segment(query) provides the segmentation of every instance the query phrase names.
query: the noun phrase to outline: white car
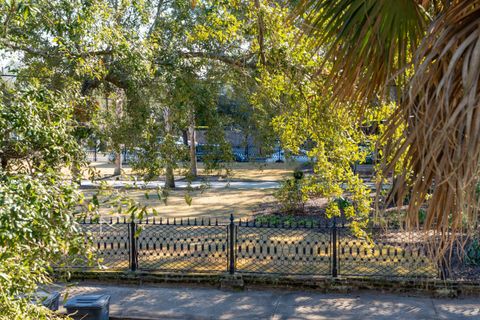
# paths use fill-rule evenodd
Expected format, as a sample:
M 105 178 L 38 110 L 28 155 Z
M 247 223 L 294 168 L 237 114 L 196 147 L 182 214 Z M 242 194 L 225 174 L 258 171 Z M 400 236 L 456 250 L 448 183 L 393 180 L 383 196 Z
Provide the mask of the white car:
M 130 150 L 121 152 L 122 159 L 122 163 L 127 163 L 138 160 L 138 153 L 142 151 L 141 150 L 140 148 L 134 148 L 136 149 L 132 151 Z M 111 152 L 108 156 L 108 161 L 112 163 L 114 163 L 115 162 L 116 154 L 115 152 Z
M 281 150 L 274 153 L 270 156 L 265 159 L 265 162 L 270 163 L 281 163 L 286 161 L 285 156 L 285 154 L 283 150 Z
M 301 150 L 298 154 L 294 155 L 290 155 L 286 156 L 284 150 L 281 150 L 274 153 L 269 157 L 264 160 L 268 163 L 282 162 L 289 161 L 303 163 L 311 161 L 306 152 L 307 151 Z

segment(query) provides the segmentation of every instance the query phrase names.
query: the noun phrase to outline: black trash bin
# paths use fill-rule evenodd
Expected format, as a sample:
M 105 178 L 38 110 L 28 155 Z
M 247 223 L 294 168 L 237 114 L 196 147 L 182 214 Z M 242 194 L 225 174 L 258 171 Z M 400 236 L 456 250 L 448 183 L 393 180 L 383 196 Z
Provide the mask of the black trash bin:
M 42 305 L 47 308 L 53 311 L 57 311 L 59 307 L 59 302 L 60 294 L 59 292 L 55 292 L 51 293 L 43 290 L 38 290 L 31 298 L 31 303 L 38 305 Z
M 48 295 L 42 302 L 42 305 L 47 308 L 53 311 L 57 311 L 59 307 L 59 303 L 60 293 L 58 292 L 53 292 L 53 293 Z
M 81 295 L 72 298 L 67 301 L 64 306 L 71 317 L 75 319 L 90 320 L 109 320 L 109 309 L 110 295 Z

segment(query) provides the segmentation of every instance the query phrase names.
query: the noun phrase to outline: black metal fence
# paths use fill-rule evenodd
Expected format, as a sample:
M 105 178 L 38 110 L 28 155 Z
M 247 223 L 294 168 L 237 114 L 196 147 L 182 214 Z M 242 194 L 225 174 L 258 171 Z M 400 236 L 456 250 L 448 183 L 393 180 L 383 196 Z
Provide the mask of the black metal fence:
M 92 162 L 113 163 L 115 160 L 115 156 L 116 156 L 115 152 L 111 152 L 101 151 L 95 148 L 91 149 L 86 149 L 84 150 L 87 161 Z M 121 152 L 121 156 L 122 164 L 130 164 L 131 160 L 137 157 L 136 151 L 130 151 L 126 148 L 122 148 Z
M 84 150 L 86 156 L 86 160 L 90 162 L 101 162 L 106 163 L 114 161 L 109 152 L 101 151 L 97 149 L 87 149 L 89 150 Z
M 360 276 L 434 278 L 439 277 L 439 269 L 434 261 L 429 258 L 428 250 L 423 235 L 399 230 L 385 230 L 381 228 L 371 228 L 369 237 L 360 238 L 355 236 L 347 225 L 337 224 L 333 221 L 321 222 L 310 221 L 270 224 L 253 221 L 235 222 L 232 215 L 229 223 L 221 223 L 207 219 L 170 219 L 152 218 L 142 221 L 129 222 L 118 218 L 105 222 L 84 221 L 82 225 L 90 241 L 94 244 L 96 253 L 103 267 L 114 270 L 138 270 L 167 272 L 250 273 L 291 275 Z M 93 268 L 85 264 L 79 264 L 74 267 Z

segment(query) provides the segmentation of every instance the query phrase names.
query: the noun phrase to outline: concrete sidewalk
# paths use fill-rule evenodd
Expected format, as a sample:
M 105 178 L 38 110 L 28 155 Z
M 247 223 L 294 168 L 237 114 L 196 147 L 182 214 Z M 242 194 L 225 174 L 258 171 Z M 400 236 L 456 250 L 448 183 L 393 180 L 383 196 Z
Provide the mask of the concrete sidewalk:
M 425 297 L 415 297 L 369 292 L 363 292 L 348 294 L 323 294 L 316 291 L 295 291 L 264 289 L 253 289 L 239 292 L 218 290 L 214 288 L 182 285 L 114 285 L 98 282 L 83 282 L 66 290 L 70 296 L 89 293 L 103 293 L 111 295 L 110 316 L 116 319 L 244 319 L 252 320 L 259 319 L 277 320 L 294 319 L 318 320 L 323 319 L 339 319 L 343 320 L 358 319 L 366 320 L 399 319 L 480 319 L 480 298 L 475 297 L 460 299 L 433 299 Z

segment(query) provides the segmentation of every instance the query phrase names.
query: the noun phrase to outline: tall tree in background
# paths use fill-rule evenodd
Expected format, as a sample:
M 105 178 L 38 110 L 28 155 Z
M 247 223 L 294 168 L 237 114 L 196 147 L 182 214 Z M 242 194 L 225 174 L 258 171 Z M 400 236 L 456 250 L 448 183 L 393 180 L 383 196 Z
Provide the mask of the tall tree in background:
M 252 95 L 250 100 L 257 110 L 272 114 L 272 128 L 279 137 L 283 148 L 293 154 L 298 154 L 303 148 L 315 160 L 313 164 L 313 174 L 304 179 L 301 189 L 303 199 L 322 197 L 327 199 L 326 215 L 331 217 L 343 215 L 350 219 L 356 232 L 362 233 L 371 213 L 369 191 L 352 167 L 356 161 L 360 162 L 365 159 L 365 153 L 359 146 L 370 138 L 363 133 L 361 129 L 363 122 L 357 119 L 356 113 L 349 104 L 341 103 L 335 105 L 330 102 L 333 96 L 333 89 L 328 82 L 316 79 L 318 71 L 322 66 L 329 70 L 322 55 L 313 55 L 309 52 L 313 42 L 310 38 L 301 38 L 302 30 L 288 19 L 290 13 L 288 9 L 263 1 L 260 7 L 263 13 L 265 64 L 260 67 L 257 79 L 259 89 Z

